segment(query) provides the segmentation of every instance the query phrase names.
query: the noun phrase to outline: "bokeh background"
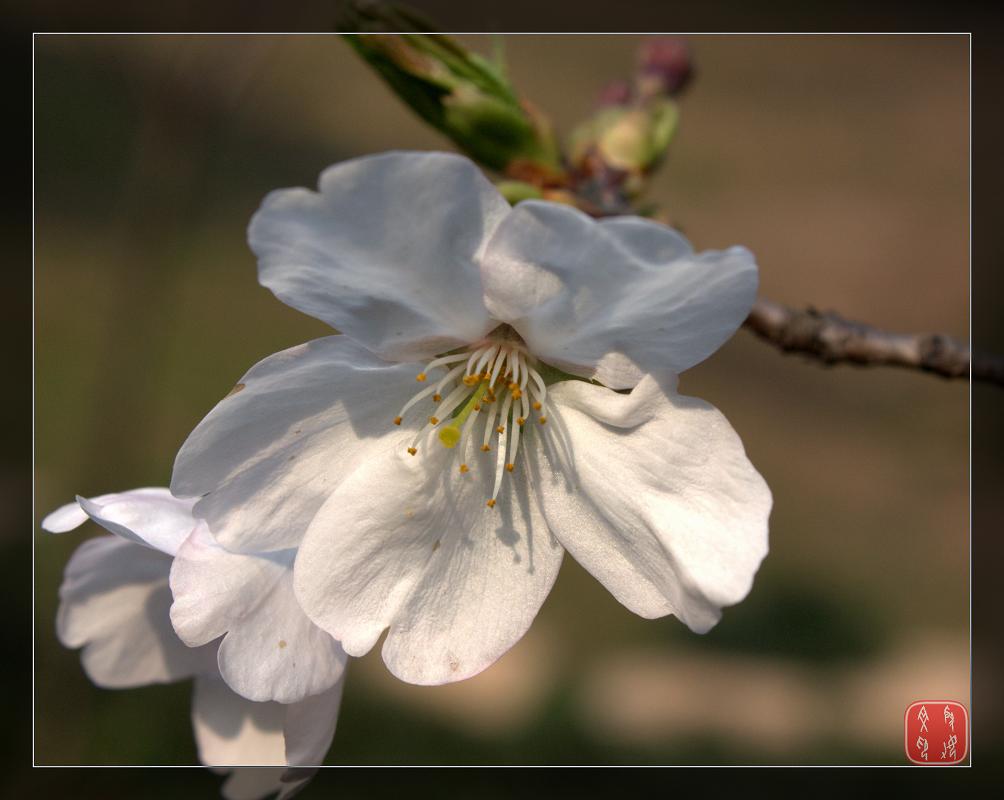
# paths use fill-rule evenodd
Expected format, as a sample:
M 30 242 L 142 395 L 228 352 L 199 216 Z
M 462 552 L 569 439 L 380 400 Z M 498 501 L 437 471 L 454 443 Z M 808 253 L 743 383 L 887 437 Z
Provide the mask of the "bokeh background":
M 425 689 L 396 682 L 374 652 L 352 665 L 331 764 L 903 764 L 903 710 L 917 698 L 969 700 L 968 386 L 913 372 L 822 367 L 780 354 L 741 330 L 719 353 L 682 376 L 680 390 L 713 401 L 729 418 L 774 492 L 770 552 L 748 597 L 707 636 L 694 635 L 672 617 L 652 622 L 632 616 L 569 558 L 530 633 L 490 670 L 462 684 Z M 264 194 L 275 187 L 314 184 L 321 168 L 337 160 L 393 148 L 448 149 L 448 143 L 415 119 L 335 36 L 46 36 L 36 39 L 36 519 L 75 496 L 168 483 L 174 454 L 189 431 L 250 365 L 270 353 L 328 332 L 325 326 L 280 304 L 257 284 L 244 228 Z M 759 259 L 763 295 L 793 305 L 811 304 L 894 330 L 944 332 L 965 339 L 968 327 L 969 44 L 965 36 L 693 36 L 698 77 L 682 102 L 682 126 L 651 192 L 700 250 L 744 243 Z M 185 684 L 120 691 L 97 690 L 53 634 L 62 567 L 91 528 L 55 538 L 36 526 L 36 764 L 195 764 Z M 604 82 L 632 73 L 638 36 L 504 36 L 512 82 L 566 133 L 587 113 Z M 213 778 L 195 771 L 192 790 L 213 796 Z M 490 38 L 460 37 L 487 54 Z

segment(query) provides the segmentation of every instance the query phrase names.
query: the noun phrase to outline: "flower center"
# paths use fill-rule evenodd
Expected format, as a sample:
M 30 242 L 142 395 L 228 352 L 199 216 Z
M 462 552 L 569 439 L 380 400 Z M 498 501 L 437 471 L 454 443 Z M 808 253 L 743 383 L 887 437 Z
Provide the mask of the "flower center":
M 402 408 L 394 423 L 400 425 L 408 412 L 429 395 L 437 406 L 408 449 L 411 455 L 417 455 L 419 444 L 432 429 L 438 430 L 438 441 L 448 449 L 459 448 L 460 461 L 459 474 L 467 474 L 472 466 L 463 461 L 471 436 L 482 436 L 480 451 L 486 454 L 492 452 L 492 440 L 496 442 L 495 478 L 492 496 L 485 503 L 494 508 L 504 474 L 514 471 L 522 427 L 536 411 L 538 424 L 547 423 L 545 382 L 536 368 L 537 362 L 521 342 L 503 338 L 487 340 L 471 346 L 463 352 L 445 355 L 432 360 L 415 378 L 421 383 L 429 382 L 429 373 L 441 367 L 446 372 L 438 382 L 418 392 Z

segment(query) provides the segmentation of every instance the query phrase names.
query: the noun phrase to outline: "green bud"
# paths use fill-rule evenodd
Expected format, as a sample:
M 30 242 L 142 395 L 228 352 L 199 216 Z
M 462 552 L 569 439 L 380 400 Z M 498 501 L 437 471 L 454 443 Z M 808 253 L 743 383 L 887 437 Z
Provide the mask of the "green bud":
M 496 171 L 522 175 L 547 175 L 560 172 L 560 160 L 556 143 L 547 123 L 517 97 L 505 76 L 503 67 L 465 49 L 447 35 L 410 34 L 359 34 L 345 37 L 349 44 L 422 119 L 439 130 L 476 161 Z
M 599 156 L 608 167 L 632 174 L 645 174 L 652 170 L 664 155 L 677 128 L 678 111 L 675 103 L 667 98 L 658 98 L 642 105 L 632 106 L 609 106 L 601 109 L 589 120 L 574 131 L 570 143 L 571 158 L 574 164 L 582 164 L 592 152 Z

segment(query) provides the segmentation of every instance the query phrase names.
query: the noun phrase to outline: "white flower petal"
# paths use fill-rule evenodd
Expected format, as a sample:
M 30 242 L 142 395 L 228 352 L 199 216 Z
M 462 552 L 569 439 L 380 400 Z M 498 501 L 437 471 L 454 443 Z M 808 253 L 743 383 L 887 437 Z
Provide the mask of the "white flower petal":
M 250 701 L 234 693 L 221 678 L 213 674 L 197 676 L 193 698 L 192 719 L 200 761 L 209 766 L 286 766 L 284 731 L 286 708 L 277 702 L 259 703 Z
M 191 511 L 194 500 L 175 498 L 167 488 L 152 487 L 107 494 L 90 499 L 77 496 L 77 503 L 64 505 L 43 519 L 41 527 L 55 534 L 75 529 L 89 517 L 110 532 L 126 540 L 156 549 L 172 556 L 195 526 Z
M 486 307 L 494 317 L 510 324 L 523 336 L 532 352 L 546 362 L 577 375 L 595 379 L 613 388 L 630 388 L 647 372 L 680 372 L 702 361 L 732 336 L 747 315 L 755 299 L 758 280 L 756 264 L 750 252 L 741 247 L 695 254 L 685 239 L 667 227 L 635 216 L 598 221 L 569 206 L 538 201 L 521 202 L 498 228 L 487 249 L 482 268 Z
M 167 488 L 156 487 L 139 489 L 108 495 L 92 500 L 78 496 L 77 501 L 90 518 L 109 531 L 127 540 L 150 547 L 169 555 L 174 555 L 180 545 L 197 524 L 191 513 L 195 500 L 174 497 Z
M 366 463 L 339 487 L 315 518 L 300 549 L 295 566 L 295 589 L 305 612 L 340 641 L 351 655 L 362 655 L 374 645 L 384 628 L 391 627 L 382 653 L 389 669 L 400 678 L 413 683 L 439 684 L 471 677 L 493 663 L 525 633 L 553 584 L 563 552 L 549 534 L 536 507 L 530 503 L 518 469 L 503 483 L 496 508 L 486 508 L 494 477 L 495 452 L 484 454 L 470 441 L 470 472 L 463 476 L 456 469 L 460 459 L 431 439 L 414 458 L 403 452 L 408 442 L 402 435 Z
M 215 645 L 190 649 L 178 639 L 170 625 L 169 612 L 171 597 L 168 581 L 171 559 L 162 553 L 112 536 L 102 536 L 87 541 L 76 550 L 68 563 L 60 590 L 60 604 L 57 616 L 57 635 L 66 647 L 84 648 L 81 657 L 85 671 L 94 683 L 105 688 L 122 688 L 175 681 L 215 666 Z
M 232 692 L 218 676 L 201 676 L 196 682 L 192 718 L 201 761 L 208 765 L 242 765 L 231 769 L 216 769 L 217 772 L 231 772 L 221 791 L 227 800 L 257 800 L 277 792 L 277 800 L 284 800 L 297 794 L 323 763 L 335 731 L 344 682 L 340 680 L 326 692 L 289 705 L 252 702 Z M 263 764 L 281 764 L 289 766 L 253 767 Z
M 676 394 L 672 386 L 661 387 L 654 377 L 648 375 L 628 396 L 576 380 L 553 385 L 549 394 L 551 436 L 533 454 L 539 461 L 532 473 L 533 485 L 549 527 L 572 556 L 597 578 L 627 607 L 646 618 L 674 614 L 695 631 L 706 632 L 720 618 L 720 608 L 740 601 L 748 593 L 754 575 L 768 548 L 768 518 L 771 506 L 770 490 L 745 455 L 742 443 L 723 415 L 705 401 Z
M 283 767 L 237 767 L 232 769 L 218 769 L 214 771 L 230 774 L 221 789 L 221 793 L 225 800 L 261 800 L 277 792 L 280 799 L 284 797 L 281 790 L 283 776 L 289 771 Z
M 230 553 L 217 544 L 204 526 L 200 526 L 181 546 L 171 568 L 170 584 L 174 597 L 170 618 L 178 635 L 190 646 L 202 645 L 226 634 L 219 648 L 219 672 L 234 691 L 251 700 L 293 703 L 331 688 L 341 679 L 347 657 L 337 642 L 310 621 L 298 606 L 292 587 L 294 550 L 280 551 L 259 555 Z
M 78 502 L 74 501 L 60 507 L 43 518 L 41 525 L 43 529 L 51 533 L 64 533 L 75 529 L 88 520 L 88 515 L 80 506 Z M 95 498 L 96 502 L 103 498 Z
M 288 706 L 285 725 L 285 746 L 287 762 L 290 766 L 310 767 L 322 765 L 333 740 L 343 692 L 345 677 L 345 672 L 334 686 L 324 692 Z
M 206 519 L 216 539 L 227 549 L 253 552 L 295 547 L 319 507 L 360 458 L 394 427 L 393 420 L 405 401 L 415 392 L 415 365 L 392 365 L 377 358 L 345 336 L 333 336 L 306 343 L 273 355 L 256 364 L 237 384 L 238 389 L 222 400 L 187 438 L 176 458 L 171 491 L 180 496 L 207 495 L 195 506 L 195 514 Z
M 268 195 L 249 225 L 249 244 L 259 259 L 259 281 L 285 303 L 330 324 L 387 360 L 415 361 L 478 339 L 492 326 L 483 306 L 477 261 L 488 237 L 509 210 L 508 204 L 474 164 L 461 156 L 444 153 L 393 152 L 346 161 L 329 168 L 320 176 L 319 193 L 300 188 L 275 191 Z

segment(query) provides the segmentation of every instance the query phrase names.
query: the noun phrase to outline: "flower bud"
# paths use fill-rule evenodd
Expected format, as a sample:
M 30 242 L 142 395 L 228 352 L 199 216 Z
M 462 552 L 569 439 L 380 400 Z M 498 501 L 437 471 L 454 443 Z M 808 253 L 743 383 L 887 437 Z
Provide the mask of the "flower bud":
M 551 180 L 560 172 L 560 158 L 550 127 L 542 116 L 518 98 L 505 77 L 501 66 L 468 51 L 447 36 L 419 34 L 367 34 L 346 36 L 348 42 L 375 70 L 395 93 L 428 123 L 438 129 L 475 160 L 492 169 L 520 179 L 532 175 L 535 183 Z
M 598 155 L 608 167 L 630 173 L 645 173 L 651 170 L 666 151 L 676 129 L 678 115 L 675 103 L 667 99 L 655 99 L 643 106 L 609 107 L 603 109 L 573 133 L 570 144 L 572 162 L 581 167 L 592 154 Z
M 641 47 L 637 83 L 639 93 L 644 97 L 659 95 L 673 97 L 681 92 L 692 77 L 693 67 L 689 45 L 683 38 L 666 36 L 652 38 Z

